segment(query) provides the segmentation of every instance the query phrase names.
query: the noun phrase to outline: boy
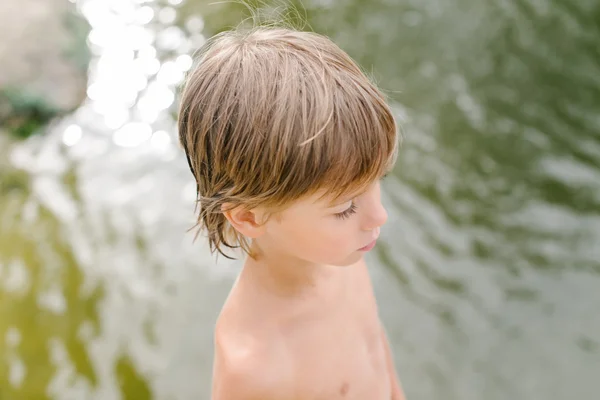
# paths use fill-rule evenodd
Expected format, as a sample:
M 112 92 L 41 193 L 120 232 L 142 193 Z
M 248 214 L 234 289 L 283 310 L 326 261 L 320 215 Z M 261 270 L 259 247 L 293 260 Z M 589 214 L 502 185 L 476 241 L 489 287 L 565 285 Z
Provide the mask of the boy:
M 215 36 L 201 50 L 199 63 L 189 76 L 183 94 L 179 119 L 180 140 L 197 183 L 199 209 L 198 226 L 207 233 L 211 249 L 226 256 L 225 248 L 240 247 L 248 256 L 216 323 L 212 399 L 217 400 L 300 400 L 324 399 L 395 400 L 404 399 L 393 365 L 391 353 L 378 314 L 369 275 L 362 255 L 373 247 L 387 215 L 380 201 L 379 179 L 392 167 L 396 155 L 397 135 L 396 123 L 384 98 L 346 53 L 324 36 L 280 28 L 257 28 L 245 33 L 234 31 Z

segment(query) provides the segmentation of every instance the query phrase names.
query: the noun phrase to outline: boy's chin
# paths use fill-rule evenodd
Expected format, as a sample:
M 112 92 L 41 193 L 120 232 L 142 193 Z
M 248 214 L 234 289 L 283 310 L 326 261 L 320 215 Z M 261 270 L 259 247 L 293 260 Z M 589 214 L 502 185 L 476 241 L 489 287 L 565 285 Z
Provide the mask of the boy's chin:
M 329 263 L 329 265 L 333 266 L 342 267 L 346 267 L 351 266 L 355 264 L 360 260 L 361 260 L 363 256 L 364 255 L 359 252 L 355 252 L 344 259 Z

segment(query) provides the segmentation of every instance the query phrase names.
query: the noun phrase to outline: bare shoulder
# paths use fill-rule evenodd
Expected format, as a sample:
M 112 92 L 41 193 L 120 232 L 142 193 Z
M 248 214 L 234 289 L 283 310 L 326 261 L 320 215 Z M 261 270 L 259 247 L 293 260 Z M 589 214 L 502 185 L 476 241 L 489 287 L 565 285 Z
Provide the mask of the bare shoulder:
M 290 381 L 281 354 L 278 350 L 276 337 L 270 337 L 268 333 L 259 329 L 245 329 L 230 321 L 218 321 L 215 331 L 215 352 L 213 370 L 212 400 L 266 400 L 288 398 L 291 391 Z

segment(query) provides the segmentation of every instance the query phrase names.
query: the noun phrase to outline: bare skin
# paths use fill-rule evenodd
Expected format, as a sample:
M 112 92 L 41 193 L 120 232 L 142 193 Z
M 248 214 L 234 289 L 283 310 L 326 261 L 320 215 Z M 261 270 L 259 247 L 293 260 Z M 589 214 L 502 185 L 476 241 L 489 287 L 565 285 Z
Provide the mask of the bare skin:
M 324 400 L 328 399 L 367 400 L 405 400 L 397 378 L 387 340 L 379 318 L 369 274 L 361 251 L 351 252 L 343 251 L 344 258 L 335 265 L 316 263 L 292 257 L 287 253 L 278 251 L 279 242 L 267 240 L 270 232 L 261 232 L 261 248 L 267 250 L 260 259 L 248 258 L 220 314 L 215 331 L 215 356 L 213 374 L 212 400 Z M 378 234 L 378 219 L 367 213 L 356 232 L 369 232 L 369 236 L 360 236 L 356 243 L 368 243 L 368 238 Z M 228 216 L 236 228 L 252 234 L 244 225 L 248 216 Z M 303 221 L 310 221 L 310 213 L 316 209 L 312 206 L 304 210 L 299 208 L 291 211 L 298 214 Z M 357 200 L 362 206 L 362 212 L 367 212 L 374 197 Z M 290 216 L 293 229 L 302 229 L 301 223 Z M 310 255 L 314 258 L 330 256 L 324 251 Z M 284 231 L 272 231 L 273 237 L 280 238 Z M 352 234 L 349 222 L 344 229 Z M 327 232 L 321 232 L 325 241 Z M 348 235 L 347 241 L 354 240 Z M 285 231 L 289 235 L 295 232 Z
M 339 399 L 376 400 L 403 399 L 401 392 L 392 397 L 393 390 L 398 391 L 395 372 L 390 369 L 389 355 L 365 263 L 362 259 L 354 265 L 343 269 L 336 268 L 328 282 L 291 297 L 265 291 L 252 275 L 252 271 L 245 269 L 227 300 L 217 324 L 213 399 L 246 399 L 244 379 L 240 383 L 230 377 L 247 370 L 250 385 L 255 386 L 258 398 L 268 399 L 260 396 L 260 389 L 278 399 Z

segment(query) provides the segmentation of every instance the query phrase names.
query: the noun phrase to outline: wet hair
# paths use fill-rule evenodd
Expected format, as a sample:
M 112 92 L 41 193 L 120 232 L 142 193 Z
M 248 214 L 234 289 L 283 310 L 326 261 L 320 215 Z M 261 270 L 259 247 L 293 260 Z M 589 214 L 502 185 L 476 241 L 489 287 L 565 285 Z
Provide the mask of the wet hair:
M 383 94 L 350 57 L 327 37 L 315 33 L 275 27 L 257 27 L 247 31 L 234 30 L 221 33 L 208 40 L 199 51 L 196 65 L 189 73 L 183 90 L 178 123 L 180 141 L 197 184 L 198 215 L 196 229 L 206 232 L 212 253 L 216 251 L 228 257 L 223 248 L 240 248 L 252 256 L 249 241 L 231 226 L 223 212 L 238 207 L 249 209 L 260 207 L 279 211 L 294 201 L 322 190 L 332 200 L 360 190 L 381 177 L 394 163 L 397 151 L 397 127 L 391 110 Z

